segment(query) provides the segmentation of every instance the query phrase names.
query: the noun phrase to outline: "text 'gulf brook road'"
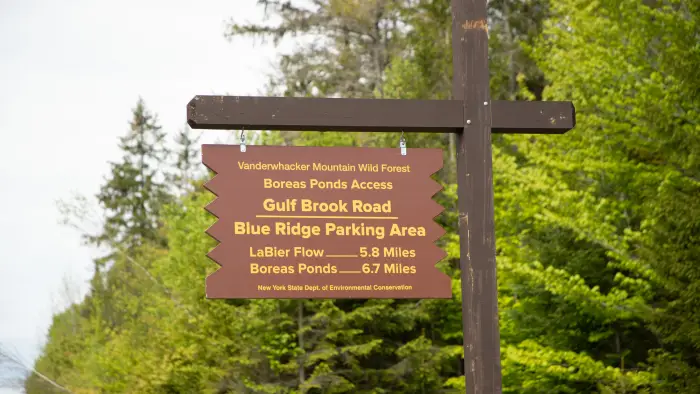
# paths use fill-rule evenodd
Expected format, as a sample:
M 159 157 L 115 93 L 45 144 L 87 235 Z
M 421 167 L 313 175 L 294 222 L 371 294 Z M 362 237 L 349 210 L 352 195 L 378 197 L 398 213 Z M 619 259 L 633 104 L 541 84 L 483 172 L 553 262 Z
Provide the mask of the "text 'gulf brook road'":
M 207 255 L 222 267 L 207 278 L 207 298 L 448 298 L 452 296 L 450 278 L 434 266 L 446 255 L 435 243 L 446 231 L 433 220 L 444 209 L 431 198 L 442 188 L 430 176 L 442 168 L 442 152 L 438 149 L 409 149 L 405 156 L 398 149 L 382 148 L 249 146 L 244 153 L 235 145 L 202 145 L 203 163 L 217 175 L 204 186 L 218 197 L 205 208 L 219 219 L 206 232 L 221 243 Z

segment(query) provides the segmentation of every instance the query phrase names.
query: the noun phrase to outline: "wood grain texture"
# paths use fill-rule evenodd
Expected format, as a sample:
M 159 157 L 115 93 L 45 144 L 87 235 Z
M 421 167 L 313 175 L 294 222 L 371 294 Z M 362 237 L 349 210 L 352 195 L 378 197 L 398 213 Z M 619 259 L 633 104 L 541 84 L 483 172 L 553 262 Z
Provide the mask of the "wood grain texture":
M 491 141 L 492 113 L 493 106 L 490 99 L 488 52 L 487 0 L 452 0 L 453 88 L 453 97 L 463 102 L 465 124 L 462 133 L 458 134 L 457 163 L 461 276 L 466 394 L 493 394 L 502 392 L 497 294 Z
M 195 129 L 293 130 L 310 131 L 441 132 L 462 132 L 465 121 L 462 100 L 399 100 L 377 99 L 306 98 L 259 97 L 240 96 L 195 96 L 188 105 L 188 124 Z M 495 101 L 492 105 L 493 120 L 492 133 L 515 133 L 560 134 L 572 129 L 575 123 L 573 106 L 568 102 L 535 102 Z

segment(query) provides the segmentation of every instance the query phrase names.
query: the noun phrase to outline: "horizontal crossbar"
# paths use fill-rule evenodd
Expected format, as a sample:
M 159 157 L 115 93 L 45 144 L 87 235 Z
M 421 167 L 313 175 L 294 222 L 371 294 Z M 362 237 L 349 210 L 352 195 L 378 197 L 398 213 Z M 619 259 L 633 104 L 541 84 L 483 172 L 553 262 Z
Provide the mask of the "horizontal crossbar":
M 420 100 L 267 97 L 232 96 L 195 96 L 190 102 L 187 109 L 188 123 L 193 129 L 295 130 L 300 131 L 313 131 L 438 132 L 460 132 L 467 122 L 464 118 L 463 102 L 459 100 Z M 575 127 L 575 110 L 572 102 L 506 101 L 492 101 L 492 133 L 562 134 Z

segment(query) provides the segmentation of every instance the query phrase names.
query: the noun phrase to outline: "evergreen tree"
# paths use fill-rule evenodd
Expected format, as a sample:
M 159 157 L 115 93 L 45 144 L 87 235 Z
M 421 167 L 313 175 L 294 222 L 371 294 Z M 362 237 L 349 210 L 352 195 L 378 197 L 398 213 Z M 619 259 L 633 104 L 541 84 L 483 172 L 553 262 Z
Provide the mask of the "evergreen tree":
M 174 161 L 173 165 L 174 171 L 168 175 L 168 180 L 175 189 L 178 194 L 185 194 L 194 192 L 193 183 L 201 173 L 196 170 L 201 166 L 201 161 L 199 157 L 199 152 L 198 143 L 201 136 L 193 136 L 192 130 L 189 126 L 185 126 L 185 128 L 178 132 L 175 137 Z
M 110 246 L 116 245 L 127 250 L 151 243 L 164 246 L 165 240 L 159 229 L 159 215 L 162 208 L 171 198 L 164 180 L 163 169 L 168 153 L 164 143 L 166 135 L 158 124 L 157 118 L 148 111 L 143 100 L 139 99 L 136 106 L 132 111 L 129 134 L 120 138 L 119 147 L 124 153 L 122 161 L 110 163 L 111 176 L 101 188 L 97 198 L 106 215 L 102 233 L 92 238 L 93 242 L 100 245 L 105 243 Z
M 400 12 L 411 1 L 405 0 L 317 0 L 312 4 L 296 1 L 258 0 L 258 4 L 264 7 L 266 15 L 278 17 L 280 21 L 278 25 L 230 23 L 226 37 L 247 36 L 270 38 L 276 43 L 288 36 L 300 37 L 309 41 L 291 53 L 282 55 L 279 64 L 280 75 L 271 80 L 270 88 L 287 96 L 314 96 L 370 97 L 382 89 L 384 73 L 392 57 L 400 52 L 400 38 L 404 35 L 399 26 Z
M 93 277 L 91 283 L 91 312 L 96 313 L 107 327 L 120 327 L 129 317 L 129 313 L 122 308 L 120 294 L 127 293 L 139 294 L 143 292 L 140 285 L 146 264 L 139 264 L 134 261 L 144 247 L 166 247 L 167 243 L 161 227 L 161 215 L 163 207 L 173 199 L 166 181 L 166 167 L 169 152 L 165 146 L 165 134 L 158 124 L 157 117 L 148 110 L 140 97 L 133 111 L 128 134 L 119 138 L 119 148 L 123 151 L 122 161 L 110 163 L 111 173 L 97 195 L 98 202 L 103 211 L 104 221 L 102 231 L 98 234 L 87 237 L 90 243 L 107 248 L 109 254 L 95 260 Z
M 700 3 L 675 0 L 642 3 L 631 0 L 603 0 L 592 3 L 579 0 L 524 1 L 492 0 L 489 18 L 494 97 L 573 99 L 578 111 L 577 128 L 564 136 L 494 136 L 495 211 L 504 393 L 699 393 L 698 253 L 700 170 L 698 163 L 700 53 L 697 36 Z M 444 175 L 445 189 L 435 197 L 447 210 L 438 220 L 449 232 L 439 241 L 449 256 L 438 265 L 453 278 L 454 300 L 206 300 L 203 279 L 218 267 L 204 256 L 216 243 L 203 232 L 215 219 L 201 208 L 215 197 L 198 189 L 186 199 L 157 211 L 169 249 L 140 247 L 138 252 L 115 256 L 110 274 L 100 278 L 103 289 L 56 317 L 36 369 L 75 393 L 384 393 L 463 392 L 461 298 L 458 266 L 459 258 L 455 185 Z M 343 83 L 356 83 L 350 95 L 401 98 L 448 98 L 450 88 L 449 1 L 441 0 L 351 3 L 358 11 L 329 0 L 313 2 L 322 9 L 316 14 L 297 9 L 290 1 L 260 1 L 283 20 L 278 30 L 261 28 L 261 33 L 328 32 L 330 39 L 323 45 L 355 52 L 346 59 L 365 58 L 371 45 L 350 40 L 343 48 L 342 27 L 369 20 L 367 10 L 383 9 L 404 28 L 393 39 L 391 55 L 380 79 L 374 74 L 361 81 L 354 79 L 368 69 L 338 70 L 297 57 L 295 67 L 317 75 L 286 72 L 283 86 L 290 95 L 310 95 L 310 82 L 324 95 L 342 94 Z M 264 133 L 263 143 L 366 146 L 397 146 L 396 134 L 311 133 L 282 134 Z M 441 135 L 408 135 L 409 146 L 449 148 L 449 141 Z M 26 384 L 29 393 L 44 393 L 35 375 Z M 332 65 L 357 66 L 357 62 L 330 59 Z
M 654 386 L 657 392 L 700 392 L 700 317 L 698 313 L 700 280 L 700 215 L 700 90 L 700 42 L 698 34 L 700 23 L 700 3 L 681 0 L 647 2 L 606 0 L 585 6 L 577 0 L 558 0 L 553 2 L 553 16 L 548 22 L 545 34 L 534 49 L 535 56 L 552 83 L 544 95 L 551 99 L 572 99 L 577 107 L 577 128 L 565 139 L 550 140 L 536 139 L 520 145 L 540 167 L 540 179 L 551 179 L 550 184 L 558 183 L 556 196 L 546 196 L 538 203 L 546 213 L 541 219 L 563 229 L 597 255 L 597 264 L 582 264 L 577 267 L 591 291 L 607 293 L 608 301 L 596 308 L 608 310 L 599 327 L 604 329 L 592 343 L 608 353 L 607 361 L 627 370 L 642 369 L 652 363 L 658 376 Z

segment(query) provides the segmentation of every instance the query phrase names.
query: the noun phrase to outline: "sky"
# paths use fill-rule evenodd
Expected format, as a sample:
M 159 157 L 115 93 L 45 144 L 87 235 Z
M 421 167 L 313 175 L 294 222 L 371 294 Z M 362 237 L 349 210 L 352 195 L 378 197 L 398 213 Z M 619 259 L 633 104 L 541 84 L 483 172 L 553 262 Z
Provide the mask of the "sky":
M 109 170 L 108 161 L 120 160 L 117 142 L 127 131 L 132 109 L 140 96 L 151 110 L 157 113 L 164 130 L 172 134 L 183 128 L 186 121 L 186 104 L 196 94 L 261 95 L 278 50 L 250 39 L 226 40 L 223 35 L 226 21 L 259 21 L 264 13 L 254 0 L 128 0 L 110 1 L 78 0 L 0 0 L 0 205 L 0 344 L 16 353 L 31 366 L 46 338 L 52 315 L 66 306 L 64 283 L 80 298 L 87 291 L 93 259 L 99 253 L 82 245 L 79 232 L 61 224 L 56 201 L 69 199 L 75 193 L 90 197 L 95 195 Z M 201 142 L 208 143 L 229 138 L 233 131 L 205 131 Z M 0 389 L 0 394 L 19 393 Z

